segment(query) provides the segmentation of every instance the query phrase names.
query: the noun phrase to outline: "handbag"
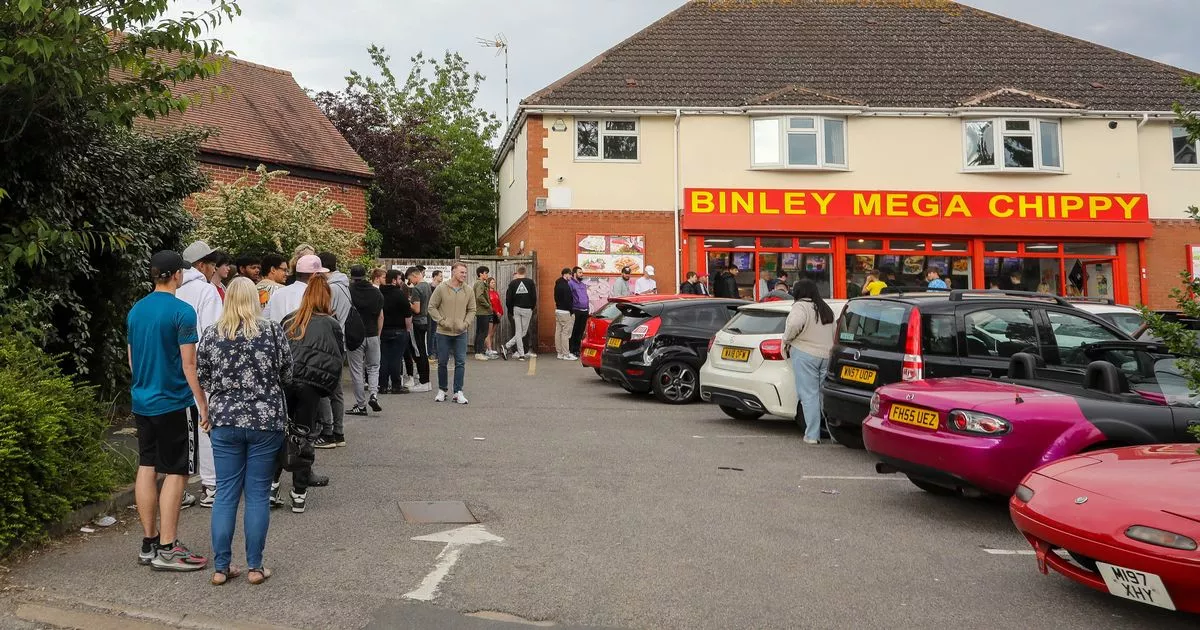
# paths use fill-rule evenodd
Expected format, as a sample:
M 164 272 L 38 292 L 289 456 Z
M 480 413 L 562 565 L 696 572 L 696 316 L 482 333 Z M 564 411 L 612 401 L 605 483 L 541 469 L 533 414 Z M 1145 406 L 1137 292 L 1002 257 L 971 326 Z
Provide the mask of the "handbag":
M 295 424 L 289 421 L 286 426 L 285 435 L 285 459 L 283 469 L 289 472 L 295 472 L 309 469 L 315 462 L 315 450 L 310 429 Z

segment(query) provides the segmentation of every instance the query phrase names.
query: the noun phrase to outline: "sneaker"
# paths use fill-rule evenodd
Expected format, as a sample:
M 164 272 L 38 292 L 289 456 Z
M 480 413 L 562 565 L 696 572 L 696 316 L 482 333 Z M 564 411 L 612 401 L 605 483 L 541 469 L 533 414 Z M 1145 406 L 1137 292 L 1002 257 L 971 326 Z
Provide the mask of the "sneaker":
M 159 546 L 155 555 L 151 562 L 151 570 L 162 571 L 168 571 L 189 572 L 203 569 L 207 564 L 207 558 L 193 553 L 180 541 L 176 540 L 171 546 Z
M 569 354 L 564 357 L 565 360 L 570 361 L 578 361 L 579 357 L 573 354 Z
M 469 403 L 462 391 L 459 391 L 454 394 L 452 401 L 455 403 L 465 405 Z
M 565 360 L 566 355 L 560 353 L 555 357 L 559 360 Z
M 513 355 L 518 361 L 525 361 L 525 355 L 518 353 L 517 353 Z
M 322 435 L 315 440 L 313 444 L 314 448 L 321 449 L 327 449 L 336 448 L 337 446 L 333 439 L 332 435 L 328 436 Z
M 271 487 L 271 491 L 269 499 L 270 507 L 272 509 L 283 507 L 285 503 L 280 495 L 280 487 L 279 483 L 272 483 Z
M 149 539 L 144 538 L 139 552 L 138 561 L 139 565 L 149 566 L 156 555 L 160 541 L 158 535 Z
M 381 407 L 375 394 L 371 394 L 369 398 L 368 403 L 372 410 L 376 412 L 382 411 L 382 407 Z M 366 415 L 365 413 L 362 415 Z
M 439 390 L 435 397 L 434 402 L 444 402 L 447 396 L 445 390 Z
M 411 376 L 407 376 L 403 378 L 403 382 L 402 387 L 411 389 L 416 383 L 415 378 Z
M 499 357 L 506 361 L 509 359 L 509 350 L 507 346 L 501 346 Z
M 490 359 L 499 358 L 500 355 L 494 350 L 487 350 L 485 354 Z
M 290 491 L 291 507 L 291 511 L 294 513 L 303 513 L 305 510 L 307 492 L 298 495 L 295 491 Z
M 333 444 L 337 447 L 345 447 L 347 444 L 345 438 L 343 434 L 333 434 L 331 440 Z
M 216 487 L 202 486 L 202 497 L 199 501 L 199 506 L 206 508 L 212 508 L 214 504 L 216 496 Z
M 431 383 L 424 383 L 422 384 L 418 384 L 409 390 L 415 393 L 423 393 L 432 391 L 432 387 Z
M 479 361 L 485 361 L 489 360 L 488 356 L 486 354 L 478 353 L 474 355 L 474 358 Z
M 181 510 L 189 508 L 193 506 L 197 503 L 197 499 L 195 495 L 193 495 L 185 490 L 181 502 Z
M 819 445 L 820 441 L 818 440 L 805 438 L 803 441 L 805 445 Z
M 356 405 L 345 411 L 345 415 L 362 416 L 369 416 L 366 407 Z M 380 410 L 378 407 L 378 402 L 372 396 L 373 407 L 377 407 L 376 411 Z
M 526 352 L 523 356 L 528 359 L 536 358 L 537 354 L 533 352 Z

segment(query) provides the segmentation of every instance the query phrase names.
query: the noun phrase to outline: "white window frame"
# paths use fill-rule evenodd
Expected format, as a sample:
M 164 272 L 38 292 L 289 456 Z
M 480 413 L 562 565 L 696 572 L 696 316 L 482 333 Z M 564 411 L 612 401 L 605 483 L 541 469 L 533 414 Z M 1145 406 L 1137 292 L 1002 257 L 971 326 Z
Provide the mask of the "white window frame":
M 1055 173 L 1065 173 L 1065 160 L 1063 145 L 1062 121 L 1058 119 L 1030 117 L 997 117 L 993 118 L 969 118 L 963 120 L 960 141 L 964 172 Z M 969 165 L 966 139 L 968 125 L 981 122 L 990 122 L 992 126 L 994 158 L 994 165 Z M 1016 137 L 1032 137 L 1034 163 L 1033 167 L 1006 166 L 1004 159 L 1004 140 L 1005 136 Z M 1043 160 L 1043 140 L 1041 127 L 1043 123 L 1055 125 L 1056 134 L 1058 165 L 1044 165 Z M 1008 123 L 1028 123 L 1029 130 L 1008 130 Z
M 625 117 L 593 117 L 583 116 L 574 118 L 573 142 L 575 146 L 575 161 L 584 162 L 635 163 L 640 161 L 641 153 L 640 130 L 640 119 Z M 630 159 L 616 159 L 604 158 L 604 143 L 606 137 L 634 137 L 637 141 L 637 156 Z M 597 123 L 597 156 L 581 156 L 579 152 L 578 123 L 588 121 Z M 635 125 L 633 131 L 606 130 L 608 122 L 631 122 Z
M 1186 135 L 1186 130 L 1182 125 L 1172 124 L 1170 127 L 1170 137 L 1172 157 L 1172 168 L 1178 170 L 1200 170 L 1200 163 L 1182 163 L 1176 162 L 1176 156 L 1174 146 L 1175 132 L 1178 130 L 1184 130 Z M 1200 138 L 1192 143 L 1193 149 L 1200 158 Z
M 848 122 L 846 117 L 803 114 L 789 114 L 772 116 L 757 116 L 750 118 L 750 153 L 752 169 L 776 170 L 831 170 L 844 171 L 849 170 L 848 139 Z M 817 164 L 788 164 L 788 138 L 791 134 L 814 135 L 816 143 Z M 758 151 L 755 124 L 760 121 L 774 121 L 778 128 L 776 160 L 767 162 L 758 162 L 755 158 Z M 842 149 L 843 163 L 830 162 L 827 158 L 825 138 L 827 121 L 835 121 L 842 124 Z M 812 119 L 813 129 L 791 129 L 791 119 Z

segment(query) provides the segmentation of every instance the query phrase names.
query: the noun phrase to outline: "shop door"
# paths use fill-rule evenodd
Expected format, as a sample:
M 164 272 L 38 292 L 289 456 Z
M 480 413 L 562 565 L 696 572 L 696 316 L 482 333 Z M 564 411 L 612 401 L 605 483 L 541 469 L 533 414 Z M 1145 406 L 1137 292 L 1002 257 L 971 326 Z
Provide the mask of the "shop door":
M 1067 295 L 1098 299 L 1114 299 L 1115 293 L 1114 260 L 1109 258 L 1101 259 L 1067 259 Z

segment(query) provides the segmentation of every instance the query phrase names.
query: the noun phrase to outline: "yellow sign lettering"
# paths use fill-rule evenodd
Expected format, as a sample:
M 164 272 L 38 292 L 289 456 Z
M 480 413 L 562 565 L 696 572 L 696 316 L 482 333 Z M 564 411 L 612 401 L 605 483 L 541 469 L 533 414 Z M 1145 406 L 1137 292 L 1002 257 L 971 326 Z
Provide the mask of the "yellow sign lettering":
M 731 196 L 731 213 L 735 214 L 739 212 L 740 207 L 744 213 L 750 214 L 754 214 L 753 193 L 748 192 L 744 195 L 740 192 L 734 191 Z
M 1068 214 L 1072 211 L 1081 210 L 1084 206 L 1084 200 L 1082 197 L 1073 195 L 1065 195 L 1061 197 L 1061 206 L 1060 206 L 1062 218 L 1066 219 L 1070 218 Z
M 1124 217 L 1127 221 L 1133 218 L 1133 211 L 1137 206 L 1140 200 L 1137 197 L 1129 198 L 1119 196 L 1115 197 L 1117 202 L 1122 208 L 1124 212 Z
M 957 214 L 959 214 L 967 218 L 971 218 L 972 214 L 961 194 L 954 194 L 951 198 L 945 209 L 944 217 L 948 218 Z
M 886 200 L 886 216 L 905 217 L 909 215 L 907 209 L 908 195 L 904 193 L 888 193 Z
M 994 216 L 1000 218 L 1007 218 L 1012 216 L 1014 212 L 1011 206 L 1014 201 L 1012 196 L 1000 194 L 992 196 L 989 202 L 989 212 Z M 1000 202 L 1006 203 L 1008 207 L 1005 209 L 1000 208 Z
M 1041 219 L 1043 215 L 1043 206 L 1042 197 L 1038 195 L 1029 196 L 1022 195 L 1018 196 L 1019 216 L 1023 218 L 1033 216 Z
M 940 211 L 940 207 L 938 199 L 934 194 L 923 193 L 915 196 L 912 201 L 912 213 L 918 216 L 929 218 L 937 217 Z
M 1110 211 L 1113 205 L 1112 200 L 1106 197 L 1096 196 L 1092 196 L 1089 200 L 1089 215 L 1091 219 L 1096 219 L 1100 213 Z
M 820 207 L 820 215 L 827 215 L 829 205 L 836 195 L 834 192 L 830 192 L 826 197 L 822 197 L 820 193 L 813 192 L 812 196 L 817 202 Z
M 776 208 L 770 208 L 767 201 L 767 192 L 758 192 L 759 202 L 759 210 L 760 214 L 779 214 L 780 210 Z
M 863 193 L 854 193 L 854 215 L 871 216 L 881 216 L 881 198 L 879 194 L 864 195 Z
M 702 191 L 692 190 L 690 206 L 692 213 L 712 213 L 715 208 L 713 201 L 713 193 L 706 191 Z
M 807 213 L 804 207 L 805 201 L 804 193 L 793 192 L 784 192 L 784 214 L 791 215 L 803 215 Z

